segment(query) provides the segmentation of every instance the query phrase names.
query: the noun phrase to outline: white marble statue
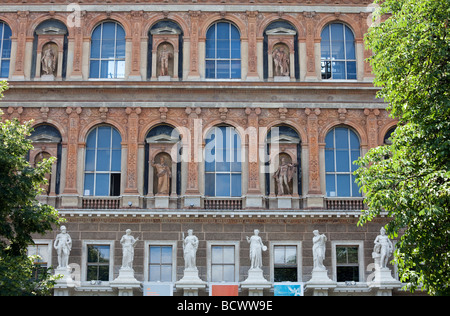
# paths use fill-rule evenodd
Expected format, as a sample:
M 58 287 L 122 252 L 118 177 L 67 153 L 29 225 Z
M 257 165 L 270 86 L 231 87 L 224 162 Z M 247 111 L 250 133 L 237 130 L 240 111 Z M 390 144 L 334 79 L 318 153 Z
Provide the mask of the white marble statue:
M 254 231 L 254 235 L 250 237 L 246 236 L 247 242 L 250 243 L 250 253 L 251 265 L 250 270 L 257 269 L 261 269 L 262 265 L 262 251 L 266 251 L 267 247 L 263 244 L 261 237 L 257 236 L 259 235 L 259 231 L 260 230 L 256 229 Z
M 60 228 L 61 232 L 56 237 L 54 244 L 54 248 L 56 249 L 58 257 L 58 269 L 63 268 L 68 268 L 68 261 L 70 253 L 72 246 L 72 240 L 70 236 L 67 232 L 65 226 L 61 226 Z
M 326 270 L 325 265 L 324 267 L 323 262 L 325 258 L 325 254 L 327 237 L 324 234 L 320 235 L 318 230 L 314 230 L 313 233 L 314 234 L 313 241 L 313 254 L 314 266 L 313 271 L 324 270 Z
M 134 256 L 134 249 L 136 242 L 140 239 L 138 238 L 134 238 L 131 234 L 131 230 L 127 228 L 126 233 L 126 234 L 122 236 L 120 242 L 122 245 L 123 254 L 122 261 L 122 265 L 121 269 L 132 269 L 133 262 Z
M 387 269 L 387 265 L 389 257 L 392 255 L 393 251 L 393 245 L 386 234 L 386 230 L 383 226 L 380 230 L 380 235 L 377 236 L 374 242 L 374 247 L 373 252 L 378 255 L 374 257 L 379 257 L 379 267 L 382 269 Z M 377 267 L 377 263 L 376 261 L 376 265 Z
M 196 263 L 196 253 L 198 248 L 199 242 L 198 238 L 194 235 L 193 234 L 193 230 L 189 228 L 188 232 L 188 236 L 184 238 L 184 232 L 183 235 L 183 249 L 185 265 L 185 270 L 197 270 Z

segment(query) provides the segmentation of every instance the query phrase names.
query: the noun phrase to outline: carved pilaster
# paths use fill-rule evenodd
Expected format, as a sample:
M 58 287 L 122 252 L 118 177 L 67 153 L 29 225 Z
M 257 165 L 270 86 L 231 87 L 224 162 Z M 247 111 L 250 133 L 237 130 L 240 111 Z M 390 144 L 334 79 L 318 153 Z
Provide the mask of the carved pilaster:
M 66 194 L 71 195 L 78 194 L 77 189 L 77 178 L 78 146 L 78 140 L 80 124 L 80 115 L 82 111 L 82 107 L 75 108 L 69 107 L 65 110 L 68 115 L 68 131 L 67 152 L 66 175 L 66 179 L 65 188 L 63 194 L 66 195 Z
M 124 192 L 126 194 L 133 194 L 138 195 L 137 182 L 137 167 L 138 145 L 139 123 L 139 115 L 141 112 L 141 107 L 134 108 L 128 107 L 125 111 L 128 116 L 127 141 L 127 165 L 126 184 Z
M 308 195 L 321 195 L 320 176 L 319 151 L 319 134 L 318 117 L 322 111 L 318 108 L 314 109 L 309 109 L 308 107 L 305 111 L 307 118 L 308 145 L 309 151 L 309 177 Z

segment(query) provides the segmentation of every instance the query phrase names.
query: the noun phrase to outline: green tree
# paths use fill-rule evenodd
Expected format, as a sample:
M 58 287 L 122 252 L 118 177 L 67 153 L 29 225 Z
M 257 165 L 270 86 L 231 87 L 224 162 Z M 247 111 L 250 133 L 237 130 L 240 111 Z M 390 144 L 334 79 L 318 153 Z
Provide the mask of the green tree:
M 450 77 L 450 50 L 449 33 L 450 0 L 376 0 L 379 9 L 375 16 L 381 23 L 370 28 L 365 40 L 368 48 L 372 50 L 373 56 L 369 59 L 375 75 L 374 83 L 381 88 L 378 96 L 386 101 L 391 115 L 400 121 L 391 139 L 392 145 L 375 148 L 358 161 L 360 168 L 355 172 L 358 183 L 365 194 L 368 210 L 362 212 L 360 224 L 366 223 L 382 212 L 387 212 L 391 219 L 386 228 L 391 238 L 399 238 L 394 257 L 401 279 L 411 291 L 421 288 L 432 295 L 449 295 L 450 265 L 449 237 L 450 233 L 449 209 L 450 205 Z
M 31 141 L 27 137 L 31 132 L 31 121 L 21 125 L 18 120 L 15 120 L 0 122 L 0 296 L 7 295 L 47 295 L 55 280 L 47 273 L 39 280 L 32 279 L 33 265 L 33 259 L 27 256 L 27 246 L 33 243 L 32 234 L 37 233 L 43 234 L 61 221 L 57 212 L 54 208 L 48 205 L 39 203 L 36 198 L 41 192 L 41 185 L 46 182 L 45 176 L 50 170 L 55 158 L 45 159 L 35 167 L 31 167 L 26 158 L 27 153 L 32 147 Z M 3 80 L 0 84 L 0 98 L 3 97 L 2 92 L 7 89 L 7 84 Z M 3 114 L 0 110 L 0 119 Z

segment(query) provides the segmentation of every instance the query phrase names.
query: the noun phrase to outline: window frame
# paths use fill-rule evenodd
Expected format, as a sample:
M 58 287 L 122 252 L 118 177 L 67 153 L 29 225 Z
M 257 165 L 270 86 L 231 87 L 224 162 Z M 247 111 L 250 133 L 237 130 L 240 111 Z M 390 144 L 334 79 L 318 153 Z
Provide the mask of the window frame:
M 47 239 L 40 239 L 38 240 L 34 240 L 34 244 L 29 244 L 27 248 L 27 256 L 31 256 L 30 251 L 30 247 L 37 249 L 40 247 L 45 249 L 46 248 L 47 253 L 47 257 L 48 257 L 46 262 L 33 262 L 35 266 L 39 265 L 40 267 L 33 270 L 33 276 L 36 280 L 39 274 L 39 268 L 44 268 L 44 264 L 45 264 L 45 268 L 51 268 L 52 264 L 52 250 L 53 240 Z M 39 252 L 34 253 L 37 255 L 38 253 Z
M 109 21 L 104 21 L 95 26 L 91 34 L 90 46 L 89 65 L 89 72 L 88 76 L 89 80 L 121 80 L 125 79 L 126 75 L 126 34 L 125 29 L 119 22 L 111 20 L 107 20 Z M 102 58 L 103 31 L 103 27 L 105 23 L 115 23 L 114 34 L 114 57 Z M 100 26 L 100 40 L 99 57 L 92 57 L 92 53 L 93 45 L 92 36 L 96 31 Z M 122 28 L 124 35 L 123 41 L 124 43 L 124 57 L 117 58 L 117 42 L 118 40 L 117 35 L 118 27 Z M 114 62 L 114 73 L 112 77 L 105 77 L 101 77 L 102 69 L 102 61 Z M 99 61 L 98 70 L 98 77 L 91 77 L 92 61 Z M 118 75 L 118 62 L 123 62 L 123 77 Z
M 239 282 L 239 278 L 240 260 L 239 256 L 240 248 L 240 241 L 207 241 L 207 250 L 206 248 L 207 256 L 207 280 L 210 284 L 223 283 L 231 284 L 232 283 Z M 212 278 L 212 247 L 216 246 L 221 246 L 219 247 L 230 246 L 234 246 L 234 280 L 230 281 L 213 281 Z
M 240 29 L 233 23 L 229 21 L 224 20 L 220 20 L 211 24 L 208 28 L 205 35 L 205 57 L 204 61 L 205 69 L 205 79 L 210 80 L 238 80 L 242 78 L 242 52 L 241 45 L 242 45 Z M 229 45 L 229 58 L 221 58 L 217 57 L 217 53 L 218 49 L 217 44 L 217 25 L 220 23 L 224 23 L 228 24 L 229 28 L 229 39 L 228 37 Z M 231 49 L 231 45 L 232 39 L 231 32 L 233 26 L 239 34 L 239 58 L 232 58 Z M 229 74 L 228 78 L 217 78 L 217 61 L 229 61 Z M 208 47 L 207 42 L 212 40 L 207 37 L 209 30 L 214 26 L 214 58 L 207 56 Z M 232 61 L 239 61 L 239 76 L 235 77 L 232 76 Z M 208 61 L 214 61 L 214 77 L 207 76 L 207 65 Z
M 359 276 L 358 274 L 359 280 L 355 283 L 361 283 L 367 281 L 364 279 L 365 273 L 364 266 L 364 242 L 356 240 L 337 240 L 335 241 L 331 241 L 332 270 L 333 280 L 337 282 L 337 269 L 339 265 L 337 262 L 337 253 L 336 248 L 341 246 L 346 247 L 358 247 L 358 262 Z M 339 281 L 339 283 L 344 283 L 349 281 L 352 282 L 351 279 L 347 281 Z
M 120 196 L 122 190 L 121 186 L 122 176 L 122 145 L 120 144 L 120 167 L 120 171 L 115 171 L 111 170 L 112 168 L 113 150 L 119 149 L 113 146 L 113 129 L 117 132 L 120 137 L 120 142 L 122 144 L 122 136 L 118 130 L 114 126 L 105 124 L 101 124 L 94 127 L 87 133 L 86 139 L 86 143 L 84 155 L 83 185 L 83 196 L 90 197 L 103 196 L 101 197 L 109 196 L 107 197 Z M 111 131 L 110 132 L 109 162 L 109 170 L 105 171 L 106 170 L 99 171 L 97 170 L 98 154 L 99 149 L 98 144 L 99 136 L 98 129 L 101 127 L 109 127 Z M 94 170 L 86 170 L 87 160 L 87 153 L 88 149 L 87 145 L 87 141 L 91 133 L 96 132 L 95 139 L 95 147 L 88 147 L 94 150 Z M 96 188 L 97 174 L 105 174 L 109 175 L 108 180 L 108 195 L 97 195 Z M 119 175 L 119 190 L 118 194 L 114 195 L 111 194 L 112 174 Z M 93 174 L 93 193 L 86 195 L 86 174 Z
M 327 28 L 329 28 L 329 58 L 322 57 L 322 46 L 320 50 L 321 52 L 320 58 L 321 72 L 321 80 L 343 80 L 345 81 L 352 80 L 356 81 L 358 78 L 358 68 L 356 47 L 355 34 L 352 28 L 348 25 L 339 21 L 335 21 L 324 26 L 321 32 L 321 39 L 323 31 Z M 342 25 L 343 31 L 343 44 L 344 58 L 337 59 L 333 59 L 332 54 L 332 46 L 331 25 Z M 353 48 L 355 56 L 354 58 L 347 58 L 347 43 L 345 31 L 347 27 L 353 36 Z M 344 62 L 344 78 L 333 78 L 333 62 Z M 355 78 L 348 78 L 348 70 L 347 72 L 349 62 L 355 62 Z M 328 72 L 323 73 L 322 71 L 325 67 L 325 69 L 330 69 L 330 78 L 323 78 Z M 321 40 L 321 47 L 324 40 L 322 39 Z
M 270 251 L 269 255 L 270 259 L 270 281 L 275 283 L 296 282 L 302 282 L 302 241 L 275 241 L 273 242 L 269 242 L 269 247 Z M 297 253 L 296 264 L 295 268 L 297 269 L 297 280 L 293 281 L 285 281 L 275 282 L 275 269 L 277 268 L 277 264 L 275 261 L 275 248 L 281 246 L 285 247 L 288 246 L 295 246 L 297 249 Z
M 81 269 L 82 281 L 84 282 L 91 283 L 100 280 L 87 280 L 88 264 L 88 246 L 109 246 L 109 253 L 110 259 L 109 257 L 108 281 L 100 281 L 108 283 L 114 279 L 114 260 L 115 240 L 82 240 L 82 256 L 81 260 L 82 264 Z
M 9 76 L 11 69 L 11 61 L 12 43 L 11 39 L 12 35 L 12 31 L 10 26 L 5 22 L 1 20 L 0 19 L 0 24 L 4 25 L 3 26 L 1 30 L 0 37 L 0 78 L 4 79 L 9 78 Z M 2 65 L 4 61 L 8 61 L 8 73 L 6 77 L 2 77 L 1 75 L 2 71 Z M 3 57 L 5 41 L 9 41 L 10 42 L 9 49 L 9 58 Z M 9 38 L 10 39 L 5 39 L 5 27 L 8 27 L 9 31 L 11 34 Z
M 145 282 L 162 282 L 160 283 L 169 282 L 176 282 L 177 266 L 177 241 L 145 241 L 144 246 L 144 278 Z M 150 247 L 154 246 L 162 247 L 166 246 L 170 246 L 172 248 L 171 257 L 172 255 L 171 268 L 171 281 L 149 281 L 150 275 Z
M 205 160 L 204 165 L 204 172 L 205 188 L 207 184 L 207 175 L 214 175 L 214 195 L 207 195 L 206 188 L 205 189 L 205 196 L 222 198 L 229 197 L 233 198 L 242 197 L 243 186 L 242 182 L 243 166 L 243 156 L 242 140 L 240 135 L 235 127 L 228 125 L 218 125 L 211 128 L 206 135 L 205 140 L 204 156 Z M 221 144 L 224 148 L 219 148 L 220 152 L 230 153 L 230 161 L 222 161 L 217 159 L 218 155 L 217 147 L 218 141 L 216 130 L 220 129 L 221 127 L 225 128 L 226 138 L 227 144 Z M 218 195 L 217 190 L 217 175 L 229 175 L 230 178 L 229 183 L 230 187 L 229 195 Z M 206 165 L 207 161 L 207 154 L 208 146 L 210 146 L 211 153 L 214 149 L 214 155 L 210 154 L 214 159 L 214 171 L 207 171 Z M 240 189 L 240 195 L 233 195 L 233 175 L 239 175 L 240 179 L 239 183 Z M 218 171 L 217 164 L 218 163 L 228 162 L 230 165 L 230 171 Z M 240 171 L 233 171 L 232 164 L 235 163 L 240 163 Z M 214 140 L 212 140 L 206 144 L 206 140 L 211 138 L 213 134 L 215 135 Z M 239 144 L 233 140 L 235 134 L 237 135 Z M 234 161 L 235 153 L 238 160 Z M 220 136 L 223 136 L 223 132 L 220 132 Z M 208 145 L 213 141 L 214 145 Z M 232 147 L 226 147 L 229 145 L 235 145 Z M 232 130 L 234 134 L 230 134 Z
M 361 140 L 359 134 L 353 129 L 347 126 L 338 125 L 333 127 L 329 129 L 325 136 L 325 146 L 324 151 L 325 169 L 325 192 L 327 198 L 349 198 L 360 197 L 362 196 L 358 188 L 357 192 L 354 192 L 352 179 L 354 179 L 352 168 L 353 164 L 352 157 L 352 152 L 357 150 L 351 148 L 351 132 L 353 132 L 357 138 L 359 143 L 359 153 L 358 158 L 361 157 Z M 336 139 L 336 135 L 335 131 L 339 128 L 343 128 L 347 130 L 348 152 L 349 165 L 348 166 L 348 171 L 338 171 Z M 348 175 L 350 183 L 349 184 L 350 194 L 347 196 L 342 195 L 338 195 L 338 175 Z M 328 195 L 327 180 L 327 175 L 333 175 L 334 180 L 335 196 Z M 334 171 L 327 171 L 327 151 L 331 150 L 333 151 L 333 157 Z M 331 133 L 333 133 L 333 147 L 327 147 L 326 142 L 327 137 Z

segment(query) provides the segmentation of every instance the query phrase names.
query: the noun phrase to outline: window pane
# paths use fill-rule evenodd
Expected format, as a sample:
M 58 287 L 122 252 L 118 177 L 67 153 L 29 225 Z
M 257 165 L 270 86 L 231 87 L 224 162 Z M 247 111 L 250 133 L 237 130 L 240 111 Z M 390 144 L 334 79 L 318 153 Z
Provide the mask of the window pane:
M 118 60 L 120 61 L 116 61 L 116 67 L 115 78 L 119 78 L 118 79 L 126 77 L 125 76 L 125 61 L 123 60 Z
M 89 77 L 92 78 L 99 78 L 99 72 L 100 62 L 97 60 L 91 60 L 90 63 L 90 72 Z
M 356 68 L 356 62 L 347 62 L 347 79 L 357 79 Z
M 98 142 L 97 146 L 98 148 L 109 149 L 111 145 L 111 127 L 107 126 L 100 126 L 96 129 L 98 129 Z
M 296 264 L 297 262 L 297 247 L 295 246 L 287 246 L 286 249 L 286 263 L 289 264 Z
M 213 173 L 205 173 L 205 195 L 208 196 L 215 196 L 215 174 Z
M 217 26 L 217 38 L 218 40 L 225 39 L 229 39 L 230 37 L 230 24 L 225 22 L 219 22 L 221 23 L 217 23 L 216 28 Z
M 216 174 L 216 196 L 230 196 L 230 174 Z
M 329 175 L 328 173 L 326 176 L 326 188 L 327 196 L 331 197 L 335 197 L 336 196 L 335 179 L 335 175 L 333 174 Z
M 101 45 L 101 57 L 104 58 L 114 58 L 115 54 L 115 40 L 113 39 L 111 40 L 103 39 Z
M 355 266 L 340 266 L 342 267 L 337 267 L 337 282 L 353 281 L 358 282 L 359 282 L 359 267 Z
M 235 263 L 234 254 L 234 250 L 235 252 L 234 246 L 224 246 L 223 249 L 223 263 L 228 264 L 233 264 Z
M 344 25 L 339 23 L 335 23 L 330 25 L 331 39 L 333 41 L 344 41 L 344 36 L 343 29 Z
M 331 130 L 326 136 L 325 140 L 326 144 L 326 148 L 334 148 L 334 130 Z
M 346 79 L 345 76 L 345 62 L 341 61 L 343 62 L 333 62 L 332 65 L 332 75 L 333 79 Z
M 344 48 L 344 41 L 338 41 L 332 40 L 331 43 L 331 58 L 334 59 L 345 59 Z
M 211 261 L 213 264 L 216 263 L 223 263 L 223 247 L 219 246 L 215 246 L 211 247 Z
M 223 281 L 222 277 L 223 271 L 223 267 L 220 265 L 212 265 L 211 270 L 211 274 L 212 282 L 219 282 Z
M 346 150 L 336 150 L 336 171 L 339 172 L 349 172 L 349 152 Z
M 352 172 L 357 170 L 358 169 L 358 165 L 353 163 L 355 161 L 359 158 L 360 154 L 360 151 L 358 150 L 352 150 L 351 153 L 351 170 Z
M 357 197 L 361 197 L 360 189 L 357 183 L 356 182 L 356 176 L 352 175 L 352 196 Z
M 86 196 L 90 196 L 94 195 L 94 174 L 92 173 L 90 174 L 85 174 L 84 183 L 84 195 Z
M 227 39 L 217 40 L 217 53 L 216 58 L 230 58 L 230 41 L 227 37 Z
M 151 265 L 149 268 L 149 281 L 155 282 L 160 281 L 161 281 L 161 270 L 159 265 Z
M 274 249 L 274 264 L 284 264 L 285 262 L 285 251 L 284 247 L 280 246 L 275 246 Z
M 116 150 L 112 150 L 111 171 L 121 171 L 121 150 L 119 149 L 114 149 Z
M 161 262 L 161 248 L 157 246 L 150 246 L 150 258 L 149 262 L 152 264 L 160 264 Z
M 94 171 L 95 169 L 95 149 L 86 149 L 85 168 L 86 171 Z
M 324 59 L 329 59 L 331 58 L 330 51 L 330 43 L 328 39 L 324 40 L 322 37 L 321 46 L 321 58 Z
M 347 41 L 345 42 L 346 52 L 346 59 L 356 59 L 355 54 L 355 46 L 353 41 Z
M 112 22 L 106 22 L 102 24 L 103 29 L 102 30 L 102 36 L 104 40 L 106 39 L 113 40 L 115 39 L 116 33 L 116 23 Z
M 231 78 L 237 79 L 241 78 L 241 61 L 239 60 L 232 60 L 231 63 Z
M 109 263 L 110 255 L 110 248 L 111 247 L 103 245 L 105 246 L 96 246 L 98 250 L 99 256 L 99 263 Z
M 95 194 L 97 196 L 109 196 L 109 174 L 96 174 Z
M 165 264 L 171 264 L 172 262 L 172 247 L 168 246 L 165 246 L 161 247 L 161 262 Z
M 232 179 L 232 192 L 231 196 L 238 197 L 242 196 L 241 191 L 241 174 L 233 174 L 231 175 Z
M 172 281 L 172 266 L 168 265 L 162 265 L 161 268 L 161 282 L 168 282 Z
M 96 170 L 99 171 L 110 171 L 110 159 L 111 161 L 110 153 L 111 155 L 110 149 L 101 149 L 97 151 L 97 159 Z
M 100 51 L 101 41 L 99 40 L 94 40 L 94 38 L 91 42 L 91 53 L 90 57 L 93 58 L 100 58 Z
M 98 280 L 97 273 L 98 271 L 97 266 L 88 266 L 87 269 L 87 281 L 96 280 Z
M 215 61 L 213 60 L 206 60 L 205 69 L 205 74 L 206 78 L 215 78 Z
M 348 139 L 348 132 L 349 132 L 347 128 L 335 128 L 335 139 L 336 143 L 335 145 L 337 149 L 347 149 L 349 148 Z
M 329 33 L 330 25 L 327 25 L 322 31 L 321 36 L 321 40 L 323 41 L 328 40 L 329 42 L 330 37 Z
M 2 60 L 0 67 L 1 67 L 0 77 L 4 78 L 8 78 L 9 76 L 9 69 L 10 61 L 8 60 Z
M 230 78 L 230 61 L 226 60 L 225 61 L 221 60 L 217 60 L 216 63 L 216 78 L 220 78 L 222 79 L 226 78 Z
M 335 165 L 334 154 L 334 150 L 325 150 L 325 162 L 326 172 L 334 172 L 335 170 L 334 163 Z
M 240 40 L 231 40 L 231 58 L 235 58 L 239 59 L 240 57 L 240 47 L 241 45 Z
M 233 282 L 235 281 L 234 276 L 234 269 L 235 269 L 234 265 L 225 265 L 223 268 L 223 281 L 228 282 Z
M 349 130 L 350 136 L 350 147 L 351 149 L 355 149 L 359 150 L 360 148 L 360 144 L 359 139 L 355 132 L 354 132 L 351 130 Z
M 351 196 L 350 193 L 350 175 L 348 174 L 343 175 L 339 174 L 337 176 L 337 182 L 338 196 L 341 197 L 347 197 Z

